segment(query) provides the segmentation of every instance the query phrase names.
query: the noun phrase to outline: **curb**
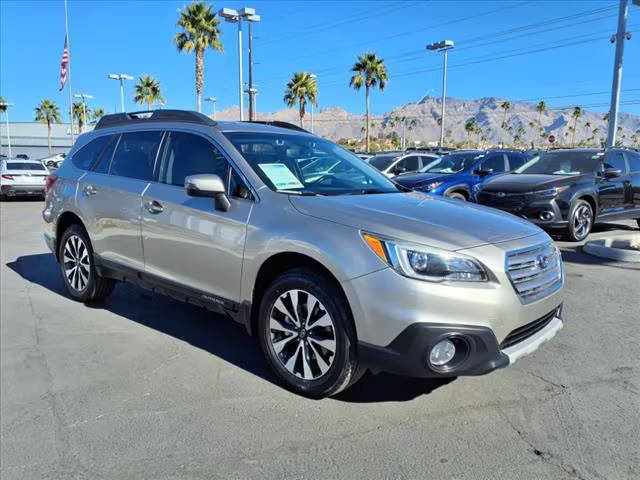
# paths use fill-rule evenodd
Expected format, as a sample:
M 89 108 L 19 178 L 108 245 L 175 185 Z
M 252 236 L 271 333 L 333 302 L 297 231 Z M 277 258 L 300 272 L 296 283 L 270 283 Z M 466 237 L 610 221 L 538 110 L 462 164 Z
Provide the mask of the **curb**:
M 623 262 L 633 262 L 640 263 L 640 250 L 632 250 L 626 249 L 633 241 L 640 242 L 640 234 L 629 234 L 625 235 L 620 235 L 613 237 L 589 241 L 583 246 L 583 251 L 591 255 Z

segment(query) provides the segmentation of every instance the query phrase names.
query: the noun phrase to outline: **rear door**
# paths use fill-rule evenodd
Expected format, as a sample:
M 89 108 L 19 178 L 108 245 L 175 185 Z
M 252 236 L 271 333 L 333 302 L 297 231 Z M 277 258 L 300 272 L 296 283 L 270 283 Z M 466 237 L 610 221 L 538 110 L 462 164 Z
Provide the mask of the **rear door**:
M 625 204 L 628 209 L 640 209 L 640 153 L 633 151 L 626 151 L 625 154 L 627 161 L 629 171 L 627 181 L 625 192 L 626 201 Z
M 242 264 L 247 224 L 253 204 L 247 188 L 239 188 L 243 182 L 219 147 L 208 138 L 197 134 L 180 131 L 170 131 L 165 139 L 157 182 L 153 182 L 143 195 L 142 232 L 146 273 L 172 284 L 200 292 L 201 299 L 230 307 L 239 301 Z M 187 195 L 184 188 L 185 176 L 204 173 L 219 175 L 225 181 L 231 206 L 227 212 L 215 210 L 213 198 L 192 197 Z
M 626 192 L 629 182 L 629 177 L 627 170 L 626 162 L 622 151 L 609 151 L 604 158 L 604 169 L 613 168 L 621 171 L 621 175 L 617 177 L 606 178 L 603 171 L 599 184 L 599 198 L 602 214 L 609 214 L 624 210 L 626 201 Z
M 78 193 L 78 204 L 86 223 L 95 253 L 104 261 L 111 262 L 140 271 L 144 270 L 144 260 L 141 237 L 141 214 L 142 194 L 152 180 L 153 170 L 162 136 L 162 130 L 123 133 L 121 136 L 112 138 L 90 172 L 81 178 Z

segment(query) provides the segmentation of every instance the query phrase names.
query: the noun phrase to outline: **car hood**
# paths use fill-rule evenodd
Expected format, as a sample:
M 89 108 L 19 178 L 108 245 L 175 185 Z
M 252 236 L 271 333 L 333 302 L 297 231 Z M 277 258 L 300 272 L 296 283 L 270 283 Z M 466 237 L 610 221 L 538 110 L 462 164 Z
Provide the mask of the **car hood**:
M 499 191 L 513 193 L 529 192 L 548 189 L 561 186 L 574 184 L 593 179 L 593 174 L 577 175 L 555 175 L 533 174 L 505 174 L 489 179 L 482 184 L 483 190 L 496 192 Z
M 445 182 L 449 180 L 450 175 L 446 175 L 431 173 L 416 173 L 410 174 L 400 175 L 393 178 L 393 181 L 403 186 L 410 188 L 414 188 L 433 183 L 439 181 Z
M 474 204 L 440 197 L 434 197 L 418 192 L 382 194 L 304 197 L 290 196 L 291 203 L 301 213 L 367 231 L 403 240 L 449 250 L 455 250 L 512 240 L 538 234 L 542 231 L 533 224 L 504 212 Z

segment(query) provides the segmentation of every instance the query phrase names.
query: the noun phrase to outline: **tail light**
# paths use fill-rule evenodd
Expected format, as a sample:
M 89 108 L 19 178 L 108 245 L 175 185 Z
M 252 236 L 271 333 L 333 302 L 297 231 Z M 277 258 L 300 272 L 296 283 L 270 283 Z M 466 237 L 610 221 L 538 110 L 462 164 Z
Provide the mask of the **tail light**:
M 1 175 L 2 178 L 9 180 L 14 180 L 13 176 L 11 175 Z
M 59 177 L 55 175 L 49 175 L 46 177 L 45 190 L 45 195 L 47 195 Z

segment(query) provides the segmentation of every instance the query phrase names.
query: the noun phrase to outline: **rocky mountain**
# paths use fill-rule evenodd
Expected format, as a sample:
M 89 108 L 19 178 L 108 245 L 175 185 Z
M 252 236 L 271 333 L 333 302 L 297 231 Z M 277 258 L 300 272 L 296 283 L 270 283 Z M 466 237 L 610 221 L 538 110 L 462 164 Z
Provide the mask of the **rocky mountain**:
M 502 141 L 509 144 L 518 143 L 526 146 L 533 141 L 537 144 L 548 141 L 541 135 L 554 135 L 557 143 L 571 144 L 573 122 L 572 107 L 561 109 L 549 108 L 541 114 L 537 112 L 535 103 L 511 102 L 511 107 L 506 113 L 500 106 L 506 100 L 493 97 L 470 100 L 446 98 L 445 132 L 449 142 L 461 142 L 469 139 L 473 142 L 481 142 L 487 145 L 496 144 Z M 402 137 L 403 123 L 408 146 L 417 140 L 423 144 L 438 141 L 440 133 L 439 121 L 441 108 L 440 98 L 426 96 L 418 102 L 402 105 L 385 114 L 372 116 L 372 136 L 387 135 L 395 132 Z M 347 139 L 358 139 L 363 137 L 364 115 L 350 113 L 337 106 L 322 109 L 314 114 L 314 132 L 332 140 Z M 583 110 L 582 116 L 578 118 L 574 142 L 595 144 L 606 138 L 607 124 L 602 113 Z M 617 139 L 630 146 L 640 141 L 640 134 L 636 133 L 640 127 L 640 116 L 621 112 L 618 125 L 622 127 Z M 278 120 L 299 124 L 297 109 L 285 109 L 275 112 L 259 112 L 258 120 Z M 238 118 L 238 106 L 218 112 L 217 118 L 221 120 L 234 120 Z M 475 117 L 478 130 L 469 135 L 465 129 L 466 121 Z M 304 120 L 304 128 L 311 130 L 311 119 L 308 111 Z

